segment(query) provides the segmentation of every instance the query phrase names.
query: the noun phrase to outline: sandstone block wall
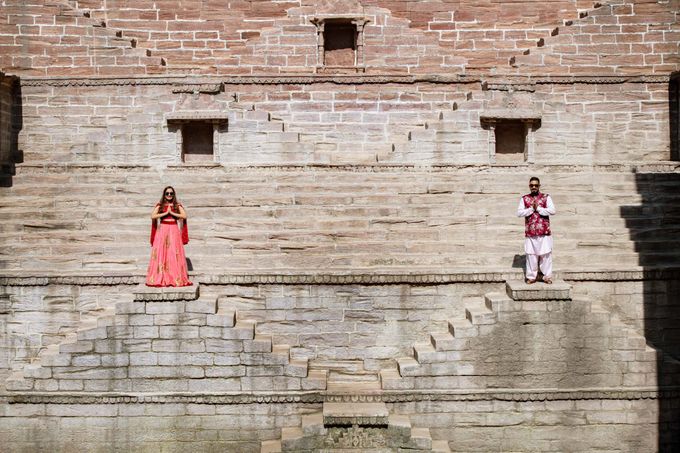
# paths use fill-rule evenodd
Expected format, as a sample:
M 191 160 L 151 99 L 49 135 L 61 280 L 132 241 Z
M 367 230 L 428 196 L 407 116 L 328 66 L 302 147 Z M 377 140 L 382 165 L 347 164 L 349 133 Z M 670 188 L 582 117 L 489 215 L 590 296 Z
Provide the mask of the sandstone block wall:
M 678 168 L 671 134 L 678 129 L 673 84 L 679 69 L 678 1 L 615 1 L 604 4 L 567 0 L 504 3 L 459 1 L 201 2 L 7 0 L 0 9 L 0 164 L 22 161 L 0 190 L 0 440 L 9 451 L 258 451 L 262 445 L 291 445 L 289 434 L 315 435 L 320 427 L 304 423 L 330 403 L 378 403 L 423 445 L 457 451 L 675 451 L 678 446 L 678 249 Z M 188 256 L 200 296 L 135 290 L 148 263 L 148 213 L 166 184 L 174 184 L 191 217 Z M 540 176 L 559 209 L 554 219 L 557 275 L 572 283 L 571 301 L 564 286 L 529 300 L 503 288 L 506 281 L 522 277 L 522 221 L 513 214 L 530 175 Z M 318 25 L 332 17 L 361 21 L 355 67 L 323 67 Z M 215 121 L 213 161 L 181 162 L 182 121 Z M 526 127 L 526 153 L 494 155 L 498 121 Z M 334 428 L 342 437 L 370 443 L 361 429 Z M 22 94 L 10 101 L 12 81 Z M 10 109 L 22 120 L 10 124 Z
M 556 267 L 562 271 L 640 270 L 640 266 L 673 266 L 677 261 L 678 237 L 674 234 L 677 174 L 671 167 L 601 166 L 593 173 L 591 167 L 468 167 L 438 168 L 369 167 L 356 171 L 351 168 L 268 168 L 256 169 L 182 166 L 161 170 L 138 166 L 23 166 L 1 203 L 8 218 L 0 227 L 4 233 L 0 257 L 7 272 L 29 271 L 53 276 L 56 265 L 63 272 L 91 273 L 105 271 L 144 272 L 148 263 L 149 213 L 166 184 L 174 185 L 190 217 L 190 241 L 186 252 L 198 274 L 275 271 L 294 274 L 320 270 L 354 273 L 389 271 L 410 272 L 503 272 L 521 267 L 523 223 L 514 214 L 530 174 L 542 177 L 545 190 L 553 196 L 559 213 L 553 218 L 556 246 Z
M 626 74 L 644 69 L 663 74 L 677 69 L 677 3 L 617 1 L 605 5 L 579 1 L 519 2 L 512 5 L 488 2 L 426 2 L 420 5 L 392 1 L 307 4 L 296 2 L 254 2 L 201 4 L 137 2 L 132 9 L 126 3 L 80 2 L 69 1 L 45 5 L 41 0 L 29 2 L 10 2 L 3 9 L 2 67 L 31 75 L 152 75 L 161 73 L 232 74 L 315 72 L 319 61 L 316 28 L 310 21 L 316 18 L 343 17 L 368 20 L 364 33 L 365 50 L 364 61 L 368 72 L 428 73 L 454 70 L 515 72 L 523 66 L 564 67 L 571 73 Z
M 548 164 L 581 164 L 668 160 L 670 129 L 668 81 L 597 83 L 587 80 L 575 83 L 505 83 L 483 90 L 495 81 L 491 78 L 482 85 L 478 82 L 461 84 L 411 83 L 405 85 L 351 84 L 338 86 L 322 83 L 260 85 L 224 85 L 222 93 L 197 95 L 178 92 L 193 89 L 178 82 L 141 86 L 122 85 L 56 86 L 51 83 L 34 83 L 22 89 L 23 128 L 19 139 L 27 163 L 128 163 L 162 165 L 181 163 L 181 131 L 171 122 L 176 118 L 228 116 L 217 135 L 214 160 L 224 165 L 358 164 L 437 165 L 494 163 L 494 135 L 481 118 L 488 114 L 512 117 L 520 112 L 540 118 L 527 138 L 532 144 L 532 162 Z M 514 163 L 525 162 L 523 154 Z
M 16 446 L 16 451 L 32 451 L 36 448 L 54 451 L 69 451 L 75 448 L 84 452 L 104 451 L 119 452 L 135 450 L 148 452 L 227 450 L 237 452 L 259 451 L 259 439 L 277 438 L 282 427 L 299 426 L 301 414 L 318 410 L 320 404 L 202 404 L 190 403 L 160 404 L 131 402 L 126 404 L 57 404 L 12 404 L 7 406 L 0 434 L 6 445 Z M 529 443 L 534 451 L 559 451 L 604 449 L 628 451 L 656 451 L 657 439 L 656 400 L 566 400 L 523 402 L 497 400 L 404 402 L 390 405 L 397 414 L 417 414 L 413 426 L 429 426 L 433 436 L 450 441 L 451 451 L 465 451 L 524 450 Z M 637 425 L 635 430 L 630 429 L 631 424 Z

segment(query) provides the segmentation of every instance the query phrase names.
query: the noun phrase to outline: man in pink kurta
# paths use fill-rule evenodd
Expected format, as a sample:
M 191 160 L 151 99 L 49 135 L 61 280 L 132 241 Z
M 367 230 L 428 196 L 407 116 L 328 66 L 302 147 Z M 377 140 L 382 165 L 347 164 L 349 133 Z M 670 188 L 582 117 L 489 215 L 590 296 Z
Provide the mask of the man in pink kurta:
M 539 268 L 543 276 L 543 283 L 552 284 L 552 255 L 553 241 L 550 226 L 550 215 L 554 215 L 556 211 L 551 196 L 540 192 L 540 180 L 536 177 L 532 177 L 529 183 L 530 193 L 521 197 L 516 216 L 525 218 L 525 242 L 526 264 L 526 282 L 531 284 L 536 282 Z

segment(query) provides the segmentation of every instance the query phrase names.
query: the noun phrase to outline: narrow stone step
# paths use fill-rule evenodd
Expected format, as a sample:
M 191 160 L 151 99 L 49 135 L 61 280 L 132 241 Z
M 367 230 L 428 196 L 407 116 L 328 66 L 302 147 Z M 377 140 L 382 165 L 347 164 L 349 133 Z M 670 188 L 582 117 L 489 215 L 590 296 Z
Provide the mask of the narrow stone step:
M 430 433 L 429 428 L 411 428 L 411 438 L 409 443 L 412 448 L 424 450 L 432 450 L 432 441 Z
M 413 346 L 414 358 L 420 363 L 431 363 L 441 361 L 444 357 L 435 350 L 434 346 L 430 343 L 418 343 Z
M 33 387 L 33 379 L 26 379 L 22 370 L 18 370 L 11 373 L 5 382 L 5 386 L 6 390 L 10 391 L 14 391 L 31 390 Z
M 54 344 L 48 346 L 40 352 L 39 356 L 35 359 L 35 364 L 45 367 L 54 366 L 66 366 L 70 365 L 71 357 L 71 353 L 60 353 L 63 344 Z M 84 352 L 88 352 L 92 350 L 93 346 L 89 343 L 86 347 Z
M 185 302 L 185 313 L 191 313 L 216 314 L 218 310 L 217 299 L 213 296 L 211 297 L 200 297 L 195 300 Z
M 497 313 L 499 312 L 520 311 L 521 309 L 521 301 L 516 301 L 509 297 L 504 293 L 492 292 L 484 295 L 485 302 L 485 306 L 490 310 Z
M 433 439 L 432 444 L 432 452 L 441 453 L 449 453 L 451 452 L 448 441 L 446 440 L 438 440 L 434 441 Z
M 269 440 L 261 442 L 261 446 L 260 453 L 281 453 L 282 449 L 281 440 Z
M 206 322 L 208 326 L 221 327 L 234 327 L 236 323 L 236 312 L 232 310 L 224 309 L 220 309 L 214 314 L 208 314 Z
M 410 419 L 408 415 L 398 414 L 390 414 L 388 418 L 388 430 L 392 432 L 396 436 L 403 438 L 411 438 L 411 424 Z
M 382 402 L 359 403 L 355 402 L 350 403 L 338 402 L 326 402 L 323 406 L 323 422 L 325 426 L 348 426 L 352 425 L 363 426 L 387 426 L 389 413 L 386 405 Z
M 284 344 L 275 344 L 273 345 L 272 346 L 272 353 L 278 355 L 284 355 L 289 358 L 290 350 L 290 345 Z
M 308 362 L 305 358 L 305 360 L 297 359 L 299 360 L 290 360 L 288 364 L 284 368 L 284 373 L 286 376 L 299 377 L 307 377 L 308 369 Z
M 325 434 L 324 419 L 322 412 L 318 412 L 312 414 L 302 415 L 302 430 L 305 437 L 310 436 L 316 436 Z
M 473 302 L 469 302 L 465 309 L 466 318 L 474 325 L 487 325 L 496 323 L 496 316 L 494 312 L 486 307 L 484 299 L 480 299 Z
M 301 427 L 284 427 L 281 431 L 281 451 L 295 451 L 297 444 L 304 436 L 303 431 Z
M 399 373 L 402 377 L 407 376 L 414 376 L 416 372 L 420 365 L 414 358 L 408 357 L 397 358 L 397 364 Z
M 448 321 L 449 331 L 455 338 L 465 338 L 476 337 L 478 334 L 478 330 L 477 326 L 473 325 L 469 320 L 465 319 L 455 319 Z
M 248 341 L 244 341 L 244 352 L 250 352 L 265 353 L 272 352 L 273 345 L 271 335 L 264 335 L 256 333 L 253 340 Z
M 468 345 L 468 340 L 463 338 L 456 338 L 448 332 L 443 332 L 439 333 L 432 333 L 430 336 L 430 340 L 435 350 L 440 352 L 447 351 L 457 351 L 467 349 Z
M 113 314 L 113 310 L 111 310 L 110 314 L 106 315 L 100 315 L 96 320 L 96 327 L 105 327 L 117 325 L 127 325 L 129 321 L 127 315 L 117 315 Z
M 327 370 L 308 370 L 306 379 L 303 379 L 301 383 L 303 390 L 323 390 L 327 389 Z
M 516 280 L 506 281 L 506 292 L 509 297 L 516 301 L 551 300 L 571 300 L 571 285 L 561 280 L 556 280 L 550 285 L 539 282 L 532 284 L 528 284 L 523 281 Z
M 379 372 L 381 389 L 386 390 L 394 390 L 403 389 L 403 379 L 397 369 L 386 369 Z
M 374 394 L 379 392 L 381 390 L 379 376 L 373 374 L 370 381 L 328 381 L 327 390 L 330 393 L 351 394 L 355 395 L 368 394 Z
M 229 336 L 229 339 L 253 340 L 255 336 L 255 331 L 256 321 L 252 320 L 240 320 L 235 323 L 233 330 L 233 334 Z M 228 339 L 223 333 L 223 338 Z M 225 333 L 229 330 L 223 330 Z M 288 345 L 288 350 L 290 348 Z M 288 352 L 286 350 L 286 355 Z

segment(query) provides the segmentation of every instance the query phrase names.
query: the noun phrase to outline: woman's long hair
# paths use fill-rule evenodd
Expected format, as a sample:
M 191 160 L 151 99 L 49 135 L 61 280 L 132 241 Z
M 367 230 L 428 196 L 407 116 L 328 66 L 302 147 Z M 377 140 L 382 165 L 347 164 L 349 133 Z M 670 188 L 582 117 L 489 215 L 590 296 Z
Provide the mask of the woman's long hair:
M 177 195 L 175 189 L 171 186 L 166 186 L 163 190 L 159 204 L 161 208 L 166 204 L 165 197 L 165 192 L 169 189 L 171 189 L 174 195 L 173 196 L 173 201 L 172 199 L 173 207 L 173 212 L 179 212 L 178 210 L 178 206 L 179 204 L 177 199 Z

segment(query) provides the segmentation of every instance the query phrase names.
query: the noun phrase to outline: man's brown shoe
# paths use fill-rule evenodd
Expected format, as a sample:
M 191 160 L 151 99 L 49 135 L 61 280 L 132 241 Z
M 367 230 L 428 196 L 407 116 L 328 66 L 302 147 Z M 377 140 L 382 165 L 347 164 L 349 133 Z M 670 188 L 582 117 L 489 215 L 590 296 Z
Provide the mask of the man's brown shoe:
M 551 278 L 543 278 L 543 282 L 546 284 L 551 284 L 553 283 Z
M 537 281 L 534 279 L 527 279 L 525 280 L 526 284 L 533 284 Z

